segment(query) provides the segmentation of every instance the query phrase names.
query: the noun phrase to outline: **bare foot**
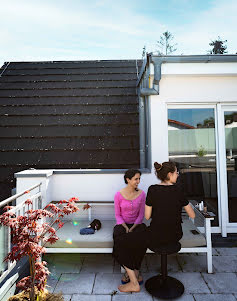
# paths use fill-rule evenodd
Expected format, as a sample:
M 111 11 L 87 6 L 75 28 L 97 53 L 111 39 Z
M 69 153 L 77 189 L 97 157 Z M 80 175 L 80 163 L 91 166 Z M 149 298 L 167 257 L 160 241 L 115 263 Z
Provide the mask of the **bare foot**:
M 123 280 L 121 281 L 125 283 L 125 284 L 129 282 L 130 280 L 128 274 L 125 272 L 121 280 Z M 142 276 L 140 273 L 137 275 L 136 276 L 139 283 L 140 285 L 143 280 Z
M 142 275 L 140 273 L 137 278 L 138 282 L 142 282 L 143 280 Z
M 129 282 L 129 283 L 122 285 L 121 284 L 118 288 L 120 292 L 140 292 L 140 287 L 138 283 L 136 284 L 131 283 L 133 282 Z

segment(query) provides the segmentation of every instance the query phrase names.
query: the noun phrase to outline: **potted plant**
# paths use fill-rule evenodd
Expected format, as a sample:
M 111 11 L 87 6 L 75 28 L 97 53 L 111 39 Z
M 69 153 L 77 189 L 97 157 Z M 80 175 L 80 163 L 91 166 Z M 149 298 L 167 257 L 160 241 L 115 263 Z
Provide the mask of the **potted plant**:
M 17 287 L 22 290 L 18 299 L 11 297 L 14 300 L 21 300 L 20 297 L 25 300 L 35 301 L 36 300 L 47 300 L 50 294 L 46 288 L 47 276 L 49 275 L 49 271 L 46 266 L 48 264 L 44 261 L 41 261 L 42 256 L 45 252 L 45 243 L 54 244 L 58 239 L 56 232 L 59 228 L 63 227 L 63 217 L 79 210 L 75 203 L 78 199 L 74 197 L 68 200 L 61 200 L 57 205 L 52 203 L 48 204 L 44 209 L 37 209 L 33 210 L 32 200 L 28 198 L 25 202 L 27 209 L 24 215 L 16 216 L 12 206 L 6 206 L 5 211 L 0 217 L 0 224 L 10 227 L 11 232 L 12 246 L 11 250 L 7 255 L 4 260 L 13 262 L 21 259 L 22 257 L 27 256 L 29 260 L 30 271 L 30 275 L 22 279 L 17 283 Z M 58 293 L 57 300 L 64 300 Z M 89 205 L 85 205 L 83 209 L 87 209 Z M 53 300 L 52 295 L 50 300 Z

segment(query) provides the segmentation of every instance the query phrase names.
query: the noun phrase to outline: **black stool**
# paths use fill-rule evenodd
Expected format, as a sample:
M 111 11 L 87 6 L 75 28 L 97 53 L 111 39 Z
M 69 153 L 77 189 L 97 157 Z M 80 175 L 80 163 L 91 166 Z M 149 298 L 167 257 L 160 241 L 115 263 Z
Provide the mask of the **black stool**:
M 184 291 L 184 287 L 182 283 L 178 280 L 174 278 L 167 275 L 167 255 L 171 254 L 176 253 L 181 249 L 181 245 L 178 241 L 174 243 L 159 246 L 158 248 L 152 249 L 152 251 L 161 255 L 161 274 L 150 278 L 145 282 L 145 287 L 148 292 L 153 296 L 164 299 L 171 299 L 180 297 L 183 293 Z

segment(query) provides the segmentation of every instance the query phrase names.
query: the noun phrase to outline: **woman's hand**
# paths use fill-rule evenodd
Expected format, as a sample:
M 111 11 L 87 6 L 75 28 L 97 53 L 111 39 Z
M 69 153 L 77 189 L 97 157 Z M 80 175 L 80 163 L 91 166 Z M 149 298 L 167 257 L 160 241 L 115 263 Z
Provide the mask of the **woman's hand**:
M 129 232 L 132 232 L 137 225 L 138 224 L 134 224 L 129 230 Z
M 127 223 L 123 223 L 122 225 L 125 229 L 127 234 L 129 231 L 129 229 L 127 225 L 125 224 Z

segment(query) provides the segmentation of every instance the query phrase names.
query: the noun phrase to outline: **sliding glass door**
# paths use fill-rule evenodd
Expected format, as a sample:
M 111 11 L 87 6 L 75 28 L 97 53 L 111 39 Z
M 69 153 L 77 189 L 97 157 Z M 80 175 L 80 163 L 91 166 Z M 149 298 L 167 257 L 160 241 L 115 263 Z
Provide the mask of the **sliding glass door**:
M 168 108 L 168 138 L 169 160 L 176 162 L 176 164 L 180 172 L 179 183 L 183 188 L 187 198 L 195 202 L 203 201 L 207 206 L 208 210 L 212 211 L 216 216 L 211 226 L 219 226 L 219 212 L 217 186 L 216 137 L 215 126 L 216 126 L 215 107 L 187 107 L 177 106 Z
M 224 155 L 225 157 L 223 161 L 223 168 L 225 171 L 223 178 L 227 183 L 227 188 L 225 192 L 226 194 L 226 199 L 227 227 L 232 228 L 232 232 L 237 232 L 237 106 L 222 106 L 222 119 L 224 130 L 224 141 L 223 145 L 224 149 Z M 233 229 L 236 228 L 236 231 Z

